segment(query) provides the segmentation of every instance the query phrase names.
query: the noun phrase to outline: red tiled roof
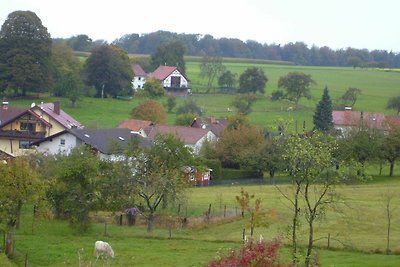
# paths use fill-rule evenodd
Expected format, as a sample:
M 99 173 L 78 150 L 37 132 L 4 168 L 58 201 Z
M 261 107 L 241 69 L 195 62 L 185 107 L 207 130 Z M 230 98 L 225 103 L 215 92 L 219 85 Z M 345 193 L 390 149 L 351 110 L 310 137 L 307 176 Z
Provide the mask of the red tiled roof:
M 177 67 L 171 66 L 159 66 L 156 70 L 148 75 L 148 77 L 157 79 L 161 81 L 162 81 L 166 78 L 177 69 Z
M 144 71 L 140 65 L 136 64 L 135 63 L 132 67 L 133 72 L 135 76 L 141 76 L 143 77 L 147 75 L 145 71 Z
M 141 120 L 132 119 L 128 119 L 121 122 L 116 126 L 119 128 L 127 128 L 133 131 L 138 131 L 141 129 L 143 129 L 148 126 L 152 124 L 152 122 L 151 121 Z
M 6 106 L 8 107 L 0 107 L 0 125 L 6 124 L 7 123 L 11 120 L 20 116 L 29 110 L 29 108 L 22 108 L 12 107 Z
M 153 126 L 149 126 L 144 129 L 147 135 L 150 139 L 154 140 L 157 134 L 171 134 L 181 139 L 184 144 L 187 145 L 193 145 L 197 143 L 200 139 L 206 135 L 209 131 L 208 129 L 195 128 L 183 126 L 177 126 L 159 125 L 155 125 Z
M 220 136 L 220 135 L 222 131 L 228 123 L 228 120 L 225 118 L 218 119 L 214 117 L 210 117 L 208 118 L 195 118 L 191 125 L 191 127 L 196 128 L 210 129 L 216 136 Z
M 54 111 L 54 103 L 44 103 L 35 106 L 31 109 L 39 108 L 40 109 L 51 117 L 62 125 L 67 129 L 69 129 L 73 127 L 81 128 L 85 127 L 84 126 L 69 115 L 60 109 L 60 110 L 59 114 Z
M 333 121 L 334 125 L 347 126 L 356 126 L 360 124 L 364 122 L 367 127 L 377 129 L 385 129 L 387 128 L 385 116 L 382 112 L 364 112 L 348 110 L 343 111 L 333 111 L 332 113 Z
M 400 127 L 400 116 L 394 115 L 390 116 L 388 116 L 386 117 L 387 121 L 390 126 L 399 127 Z

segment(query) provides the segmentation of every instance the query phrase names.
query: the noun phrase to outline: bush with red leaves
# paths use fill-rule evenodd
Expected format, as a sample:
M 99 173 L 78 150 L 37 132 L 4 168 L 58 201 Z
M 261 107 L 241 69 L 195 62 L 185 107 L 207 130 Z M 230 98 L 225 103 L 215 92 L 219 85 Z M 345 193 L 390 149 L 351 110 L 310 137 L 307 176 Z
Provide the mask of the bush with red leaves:
M 279 249 L 281 244 L 280 241 L 275 239 L 271 241 L 259 241 L 259 242 L 251 240 L 247 242 L 242 246 L 240 250 L 234 251 L 229 255 L 221 256 L 206 264 L 205 263 L 205 267 L 246 267 L 250 266 L 265 267 L 275 267 L 288 266 L 290 265 L 285 265 L 279 262 L 278 255 Z

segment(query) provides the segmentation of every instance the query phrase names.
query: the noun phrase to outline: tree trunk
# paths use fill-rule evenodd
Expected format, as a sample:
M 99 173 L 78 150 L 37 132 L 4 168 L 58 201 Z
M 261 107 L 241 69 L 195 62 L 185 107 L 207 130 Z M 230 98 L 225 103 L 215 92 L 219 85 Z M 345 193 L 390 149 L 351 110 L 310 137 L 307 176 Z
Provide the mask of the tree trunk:
M 392 177 L 393 176 L 394 166 L 394 161 L 391 161 L 390 164 L 390 171 L 389 176 Z
M 390 250 L 390 236 L 391 220 L 390 216 L 388 213 L 388 219 L 387 234 L 387 241 L 386 250 L 386 254 L 389 254 Z M 389 213 L 389 211 L 387 212 Z
M 14 242 L 13 236 L 14 238 L 13 232 L 13 228 L 9 228 L 6 234 L 5 251 L 5 253 L 10 259 L 13 255 L 13 240 Z
M 148 234 L 150 232 L 152 232 L 154 220 L 154 213 L 151 212 L 148 217 L 147 220 L 147 230 Z
M 310 262 L 313 245 L 313 223 L 314 219 L 313 215 L 310 216 L 309 229 L 309 236 L 308 247 L 306 256 L 305 261 L 305 267 L 309 267 L 310 266 Z
M 298 262 L 297 255 L 297 230 L 298 220 L 300 209 L 298 208 L 299 204 L 298 203 L 298 199 L 300 191 L 300 185 L 297 185 L 294 202 L 294 212 L 292 228 L 292 260 L 293 266 L 296 266 Z

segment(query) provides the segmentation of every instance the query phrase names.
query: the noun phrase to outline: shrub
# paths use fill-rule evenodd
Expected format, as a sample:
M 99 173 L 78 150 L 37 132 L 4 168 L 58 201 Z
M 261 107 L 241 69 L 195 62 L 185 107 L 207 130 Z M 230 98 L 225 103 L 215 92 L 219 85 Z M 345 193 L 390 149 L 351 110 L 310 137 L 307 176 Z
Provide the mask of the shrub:
M 249 266 L 270 267 L 287 266 L 279 262 L 278 255 L 281 243 L 277 240 L 267 241 L 262 240 L 257 242 L 252 240 L 248 241 L 237 251 L 233 251 L 228 255 L 222 256 L 218 256 L 217 259 L 213 260 L 204 266 L 209 267 L 242 266 Z
M 281 100 L 284 96 L 284 92 L 281 90 L 276 90 L 272 92 L 271 96 L 271 100 L 274 101 Z

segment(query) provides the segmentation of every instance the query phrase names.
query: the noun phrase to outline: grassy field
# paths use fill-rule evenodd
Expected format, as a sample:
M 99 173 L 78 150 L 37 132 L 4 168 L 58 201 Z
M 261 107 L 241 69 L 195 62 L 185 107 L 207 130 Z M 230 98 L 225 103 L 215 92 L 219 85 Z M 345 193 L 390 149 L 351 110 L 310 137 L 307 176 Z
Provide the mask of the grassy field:
M 95 261 L 93 254 L 93 245 L 96 240 L 104 240 L 111 243 L 117 256 L 111 261 L 99 260 L 96 266 L 201 266 L 217 255 L 217 251 L 225 253 L 241 244 L 242 228 L 248 228 L 247 219 L 235 218 L 223 221 L 216 217 L 221 214 L 221 209 L 225 204 L 231 212 L 235 204 L 235 196 L 239 194 L 241 187 L 240 185 L 191 188 L 185 207 L 190 210 L 189 227 L 185 229 L 173 227 L 170 239 L 168 227 L 158 225 L 153 233 L 148 234 L 143 225 L 129 227 L 107 224 L 107 235 L 103 223 L 96 223 L 89 232 L 82 235 L 75 234 L 65 221 L 40 219 L 32 220 L 30 207 L 25 210 L 20 230 L 16 231 L 16 247 L 17 255 L 15 262 L 22 267 L 27 257 L 29 266 L 78 266 L 80 256 L 82 266 L 91 266 Z M 396 209 L 392 220 L 391 249 L 397 254 L 387 255 L 382 253 L 386 246 L 386 223 L 384 205 L 382 194 L 388 190 L 399 193 L 400 189 L 400 177 L 378 177 L 371 184 L 340 186 L 336 191 L 341 195 L 341 199 L 335 207 L 327 210 L 325 215 L 317 225 L 316 234 L 316 250 L 323 266 L 400 266 L 400 211 Z M 256 228 L 254 233 L 257 237 L 261 234 L 268 239 L 281 236 L 284 245 L 281 251 L 281 256 L 286 262 L 290 258 L 287 235 L 287 227 L 290 222 L 290 212 L 284 199 L 274 185 L 246 185 L 244 189 L 262 200 L 263 209 L 276 209 L 279 218 L 268 228 Z M 202 211 L 206 210 L 210 203 L 213 207 L 211 223 L 205 223 L 201 218 Z M 306 226 L 301 223 L 300 242 L 304 246 L 306 238 Z M 328 232 L 331 236 L 330 249 L 327 249 L 327 237 Z M 396 208 L 400 203 L 398 194 L 393 204 Z M 288 185 L 281 185 L 281 190 L 285 191 L 289 190 Z
M 290 122 L 293 130 L 301 130 L 304 123 L 307 130 L 313 127 L 312 118 L 316 105 L 320 99 L 325 85 L 329 88 L 331 97 L 334 102 L 350 87 L 355 87 L 361 89 L 362 93 L 358 98 L 354 109 L 362 111 L 384 112 L 386 114 L 394 114 L 394 111 L 385 108 L 389 97 L 396 96 L 400 94 L 400 72 L 392 70 L 364 69 L 358 69 L 339 67 L 315 67 L 288 65 L 266 64 L 271 62 L 248 60 L 236 61 L 228 59 L 223 63 L 228 69 L 240 75 L 246 68 L 255 66 L 263 69 L 269 80 L 267 84 L 265 96 L 260 96 L 259 100 L 253 105 L 253 111 L 249 116 L 250 121 L 261 127 L 276 129 L 276 119 L 282 119 Z M 82 98 L 76 108 L 71 108 L 69 102 L 65 99 L 61 99 L 62 108 L 88 127 L 113 127 L 124 119 L 129 118 L 131 109 L 146 99 L 135 97 L 131 100 Z M 199 58 L 188 58 L 187 64 L 187 75 L 191 81 L 191 86 L 194 93 L 191 97 L 201 106 L 207 116 L 226 117 L 233 113 L 228 112 L 228 108 L 232 110 L 231 103 L 234 98 L 232 94 L 216 94 L 214 89 L 210 94 L 205 94 L 206 79 L 199 77 Z M 269 98 L 272 91 L 276 90 L 279 77 L 283 76 L 292 71 L 297 71 L 310 74 L 317 83 L 311 87 L 312 99 L 301 99 L 299 110 L 288 111 L 294 104 L 285 100 L 273 102 Z M 11 105 L 20 106 L 30 105 L 32 101 L 52 101 L 60 99 L 48 97 L 36 100 L 25 100 L 11 101 Z M 168 114 L 169 123 L 174 123 L 176 115 L 174 112 Z M 186 97 L 177 98 L 178 106 L 185 101 Z M 167 98 L 163 97 L 160 102 L 165 103 Z M 214 86 L 217 87 L 216 80 Z

